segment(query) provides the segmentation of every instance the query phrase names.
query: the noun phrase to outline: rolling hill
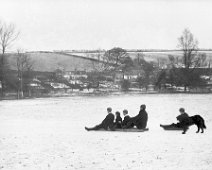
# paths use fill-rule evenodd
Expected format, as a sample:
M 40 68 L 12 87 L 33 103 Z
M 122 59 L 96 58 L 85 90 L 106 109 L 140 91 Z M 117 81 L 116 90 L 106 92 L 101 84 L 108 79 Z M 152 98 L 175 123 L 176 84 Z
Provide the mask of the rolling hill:
M 93 64 L 97 62 L 97 58 L 94 53 L 90 55 L 86 53 L 85 54 L 81 53 L 79 54 L 59 52 L 51 52 L 39 51 L 37 52 L 28 52 L 26 53 L 29 57 L 31 61 L 33 64 L 33 70 L 36 71 L 49 72 L 53 72 L 57 69 L 61 69 L 67 71 L 72 71 L 76 70 L 81 71 L 90 71 L 94 69 Z M 168 61 L 168 56 L 171 55 L 178 56 L 182 56 L 182 53 L 177 52 L 175 53 L 167 53 L 169 52 L 164 53 L 164 52 L 160 53 L 156 53 L 152 52 L 154 53 L 142 53 L 144 54 L 144 58 L 147 62 L 148 61 L 158 62 L 158 59 L 169 62 Z M 16 55 L 18 54 L 8 54 L 8 59 L 10 67 L 12 70 L 16 70 Z M 212 53 L 206 53 L 207 55 L 207 60 L 208 62 L 212 60 Z M 129 54 L 131 58 L 135 58 L 137 53 L 129 53 Z
M 55 71 L 57 69 L 61 69 L 67 71 L 73 71 L 77 69 L 77 70 L 84 71 L 84 70 L 88 71 L 92 70 L 93 66 L 93 62 L 96 62 L 93 60 L 88 58 L 72 55 L 67 55 L 59 53 L 51 52 L 29 52 L 27 54 L 33 64 L 33 69 L 34 71 L 51 72 Z M 10 54 L 8 57 L 8 59 L 10 66 L 11 69 L 16 69 L 16 63 L 15 65 L 16 59 L 16 54 Z

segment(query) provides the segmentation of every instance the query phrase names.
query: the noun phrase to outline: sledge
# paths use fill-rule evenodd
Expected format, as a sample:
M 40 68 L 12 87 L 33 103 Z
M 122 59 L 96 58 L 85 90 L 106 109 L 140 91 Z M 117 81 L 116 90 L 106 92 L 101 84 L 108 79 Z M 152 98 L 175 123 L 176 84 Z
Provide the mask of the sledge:
M 141 129 L 134 128 L 130 128 L 128 129 L 116 129 L 113 131 L 127 132 L 142 132 L 149 131 L 149 128 Z
M 160 127 L 161 127 L 165 130 L 183 130 L 183 128 L 177 127 L 174 125 L 161 125 L 160 123 Z
M 123 129 L 119 128 L 121 129 L 107 130 L 103 129 L 95 130 L 96 131 L 100 131 L 113 132 L 142 132 L 149 131 L 149 128 L 142 129 L 132 128 L 127 129 Z

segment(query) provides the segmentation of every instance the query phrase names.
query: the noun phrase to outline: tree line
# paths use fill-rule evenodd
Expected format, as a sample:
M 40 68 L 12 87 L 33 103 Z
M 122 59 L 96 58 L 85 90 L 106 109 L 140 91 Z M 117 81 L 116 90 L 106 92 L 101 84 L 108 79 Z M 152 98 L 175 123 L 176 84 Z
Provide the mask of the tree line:
M 183 53 L 182 57 L 170 55 L 168 56 L 169 64 L 170 65 L 168 69 L 162 69 L 155 64 L 157 63 L 151 62 L 147 62 L 144 58 L 143 53 L 137 53 L 136 58 L 132 59 L 127 52 L 127 51 L 121 48 L 117 47 L 107 51 L 104 54 L 100 53 L 96 56 L 98 56 L 99 63 L 94 63 L 94 67 L 96 71 L 100 73 L 103 72 L 115 72 L 120 71 L 123 75 L 123 80 L 122 84 L 124 89 L 128 89 L 129 83 L 124 78 L 125 73 L 129 72 L 132 70 L 139 70 L 141 74 L 138 76 L 137 81 L 140 87 L 146 87 L 150 84 L 154 84 L 160 89 L 162 85 L 166 84 L 170 84 L 174 86 L 183 86 L 185 91 L 187 91 L 188 87 L 196 87 L 204 85 L 207 83 L 206 80 L 202 79 L 201 75 L 207 74 L 207 71 L 201 73 L 198 68 L 205 62 L 207 57 L 205 53 L 198 53 L 198 41 L 190 31 L 189 29 L 185 29 L 182 33 L 182 35 L 178 38 L 178 42 L 177 47 Z

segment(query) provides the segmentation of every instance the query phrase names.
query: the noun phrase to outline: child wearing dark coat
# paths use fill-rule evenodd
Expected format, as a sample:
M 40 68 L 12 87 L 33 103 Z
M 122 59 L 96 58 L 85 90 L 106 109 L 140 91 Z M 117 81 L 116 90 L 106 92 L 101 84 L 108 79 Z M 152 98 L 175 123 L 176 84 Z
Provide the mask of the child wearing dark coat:
M 185 134 L 188 129 L 190 122 L 191 121 L 188 114 L 186 113 L 184 108 L 181 108 L 179 109 L 180 115 L 179 114 L 176 118 L 179 122 L 175 125 L 178 127 L 183 128 L 183 134 Z
M 123 110 L 124 120 L 123 118 L 122 124 L 122 128 L 126 128 L 127 125 L 130 120 L 130 116 L 128 114 L 128 110 L 124 109 L 126 110 Z M 127 128 L 133 128 L 134 126 L 134 124 L 130 124 L 132 125 L 129 127 Z
M 96 127 L 92 127 L 90 128 L 86 127 L 84 128 L 88 131 L 93 130 L 105 129 L 103 130 L 113 130 L 114 124 L 114 114 L 112 113 L 112 109 L 113 108 L 109 107 L 107 109 L 108 114 L 102 122 L 101 124 L 94 126 Z
M 117 111 L 115 114 L 116 115 L 115 122 L 115 128 L 122 128 L 122 119 L 120 115 L 120 112 Z

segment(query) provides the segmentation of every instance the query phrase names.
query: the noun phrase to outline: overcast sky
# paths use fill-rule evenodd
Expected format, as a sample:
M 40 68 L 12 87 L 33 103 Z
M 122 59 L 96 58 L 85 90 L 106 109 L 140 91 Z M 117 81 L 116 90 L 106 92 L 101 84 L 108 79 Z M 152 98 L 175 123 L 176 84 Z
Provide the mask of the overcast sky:
M 0 0 L 0 20 L 9 23 L 14 23 L 20 34 L 18 41 L 12 46 L 10 50 L 14 50 L 19 47 L 28 51 L 33 50 L 49 50 L 94 49 L 109 49 L 115 47 L 120 47 L 130 49 L 175 49 L 177 45 L 177 39 L 182 33 L 183 29 L 189 28 L 199 42 L 199 47 L 204 48 L 212 48 L 212 1 L 208 0 L 132 0 Z

